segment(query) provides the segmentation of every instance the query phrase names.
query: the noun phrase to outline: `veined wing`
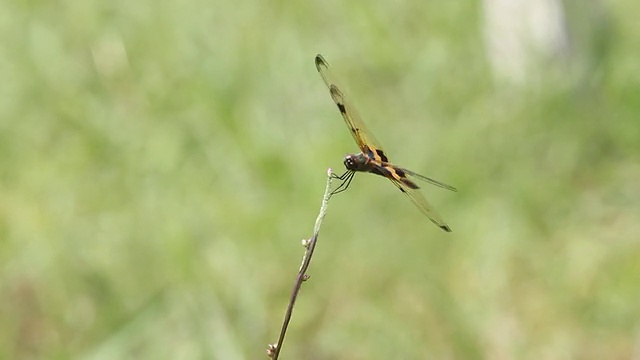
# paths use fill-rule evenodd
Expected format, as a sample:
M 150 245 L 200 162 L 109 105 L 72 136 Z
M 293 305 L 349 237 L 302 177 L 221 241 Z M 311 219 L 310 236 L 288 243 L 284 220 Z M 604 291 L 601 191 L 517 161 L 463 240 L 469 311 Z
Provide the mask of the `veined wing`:
M 451 228 L 442 220 L 440 216 L 433 208 L 419 190 L 418 186 L 406 177 L 405 169 L 388 166 L 384 166 L 382 172 L 385 176 L 405 194 L 409 197 L 412 202 L 434 223 L 444 231 L 451 232 Z M 414 175 L 415 173 L 409 171 L 409 174 Z
M 436 180 L 425 176 L 404 168 L 402 168 L 402 169 L 405 173 L 420 179 L 426 182 L 439 187 L 449 190 L 454 191 L 458 191 L 455 187 L 445 184 Z
M 360 116 L 355 109 L 346 99 L 329 68 L 329 66 L 325 59 L 319 53 L 315 59 L 316 67 L 328 88 L 332 97 L 351 132 L 354 139 L 362 152 L 375 160 L 379 162 L 387 162 L 388 160 L 380 144 L 366 127 Z

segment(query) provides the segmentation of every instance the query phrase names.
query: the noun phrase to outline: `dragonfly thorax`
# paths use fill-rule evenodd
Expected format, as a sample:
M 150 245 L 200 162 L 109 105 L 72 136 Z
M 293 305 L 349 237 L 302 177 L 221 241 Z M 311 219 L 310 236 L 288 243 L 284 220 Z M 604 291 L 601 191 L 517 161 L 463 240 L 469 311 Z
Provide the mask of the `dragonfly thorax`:
M 343 162 L 345 166 L 348 170 L 355 171 L 360 171 L 367 172 L 372 169 L 371 159 L 367 156 L 362 153 L 357 154 L 352 154 L 346 155 Z

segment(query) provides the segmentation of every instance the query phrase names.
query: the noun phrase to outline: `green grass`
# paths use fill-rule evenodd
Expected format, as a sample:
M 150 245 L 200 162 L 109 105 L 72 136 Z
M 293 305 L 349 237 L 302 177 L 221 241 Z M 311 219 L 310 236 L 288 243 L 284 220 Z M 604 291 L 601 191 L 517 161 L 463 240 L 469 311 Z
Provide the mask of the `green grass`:
M 0 313 L 0 359 L 250 359 L 265 358 L 266 345 L 276 340 L 302 251 L 300 239 L 310 236 L 322 195 L 327 167 L 342 171 L 342 155 L 357 150 L 312 63 L 316 53 L 323 53 L 347 88 L 347 92 L 394 162 L 460 188 L 456 194 L 425 185 L 425 194 L 455 231 L 449 235 L 437 229 L 385 179 L 359 174 L 348 191 L 332 199 L 311 268 L 312 279 L 304 285 L 282 353 L 282 359 L 509 359 L 630 358 L 638 355 L 640 244 L 640 86 L 638 6 L 629 1 L 609 1 L 606 19 L 595 30 L 585 25 L 584 9 L 568 9 L 577 42 L 569 70 L 553 68 L 530 87 L 493 82 L 484 49 L 480 3 L 379 4 L 311 1 L 294 7 L 285 2 L 194 2 L 10 2 L 0 5 Z

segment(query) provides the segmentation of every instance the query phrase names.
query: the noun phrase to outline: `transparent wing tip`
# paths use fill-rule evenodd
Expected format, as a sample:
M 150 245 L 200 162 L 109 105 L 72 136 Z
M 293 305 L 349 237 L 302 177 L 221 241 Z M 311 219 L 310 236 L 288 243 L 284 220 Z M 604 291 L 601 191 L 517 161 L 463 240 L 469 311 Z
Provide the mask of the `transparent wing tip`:
M 327 62 L 326 61 L 321 54 L 317 54 L 315 58 L 315 64 L 318 69 L 320 69 L 321 66 L 327 66 Z

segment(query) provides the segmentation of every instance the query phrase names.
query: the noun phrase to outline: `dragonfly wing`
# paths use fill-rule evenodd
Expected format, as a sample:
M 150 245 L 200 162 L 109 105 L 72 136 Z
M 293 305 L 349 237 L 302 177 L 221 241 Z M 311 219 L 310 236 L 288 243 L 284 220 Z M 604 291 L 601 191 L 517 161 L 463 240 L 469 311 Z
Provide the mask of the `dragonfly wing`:
M 406 178 L 404 173 L 401 172 L 405 169 L 396 169 L 385 167 L 385 173 L 389 175 L 385 176 L 404 193 L 408 196 L 413 203 L 435 224 L 443 230 L 451 233 L 451 228 L 447 225 L 429 203 L 420 191 L 418 186 Z
M 420 179 L 426 182 L 439 187 L 449 190 L 454 191 L 458 191 L 455 187 L 445 184 L 436 180 L 425 176 L 404 168 L 402 168 L 402 169 L 405 173 Z
M 366 127 L 363 121 L 355 109 L 346 99 L 344 95 L 330 70 L 327 62 L 321 55 L 317 55 L 315 61 L 316 67 L 322 78 L 329 89 L 332 98 L 344 119 L 354 139 L 363 153 L 380 162 L 387 162 L 388 160 L 380 144 L 370 131 Z

